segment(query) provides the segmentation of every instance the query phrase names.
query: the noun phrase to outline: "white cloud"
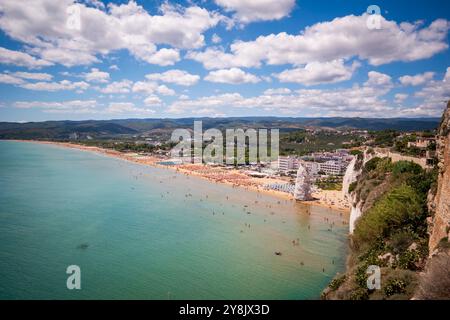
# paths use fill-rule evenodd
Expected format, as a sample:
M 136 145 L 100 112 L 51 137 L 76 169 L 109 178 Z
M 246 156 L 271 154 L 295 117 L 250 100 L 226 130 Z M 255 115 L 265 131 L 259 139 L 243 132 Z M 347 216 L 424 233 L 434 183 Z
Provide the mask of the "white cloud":
M 159 85 L 157 82 L 153 81 L 137 81 L 139 82 L 135 82 L 132 88 L 132 91 L 136 93 L 140 93 L 151 94 L 156 93 L 164 95 L 169 96 L 175 95 L 175 91 L 171 89 L 164 85 Z
M 387 99 L 387 95 L 394 88 L 392 78 L 388 75 L 373 71 L 369 72 L 367 81 L 360 85 L 355 83 L 352 88 L 318 89 L 302 89 L 285 94 L 275 91 L 266 92 L 262 95 L 250 97 L 245 97 L 238 93 L 231 93 L 207 96 L 194 99 L 178 100 L 169 105 L 168 112 L 180 116 L 186 116 L 198 112 L 208 110 L 207 114 L 201 115 L 211 115 L 225 111 L 248 109 L 254 109 L 277 114 L 315 117 L 320 116 L 375 117 L 403 117 L 426 116 L 441 116 L 442 112 L 450 98 L 450 66 L 442 81 L 432 81 L 419 92 L 415 94 L 415 98 L 424 100 L 411 105 L 402 106 L 406 99 L 411 98 L 407 94 L 399 93 L 394 96 L 394 101 L 397 105 Z
M 381 30 L 371 30 L 366 27 L 367 14 L 361 16 L 347 16 L 335 19 L 331 21 L 318 23 L 306 28 L 297 35 L 291 35 L 284 32 L 259 37 L 252 41 L 235 41 L 230 47 L 230 52 L 226 52 L 220 48 L 209 48 L 202 52 L 190 51 L 186 57 L 202 63 L 206 69 L 214 69 L 234 67 L 258 67 L 264 62 L 269 65 L 275 65 L 290 64 L 298 66 L 314 62 L 326 62 L 341 59 L 348 60 L 356 57 L 362 60 L 367 60 L 371 64 L 376 66 L 396 61 L 413 61 L 428 58 L 448 48 L 446 41 L 450 22 L 442 19 L 436 20 L 427 27 L 423 27 L 404 23 L 400 24 L 381 18 Z
M 158 87 L 158 85 L 156 82 L 144 81 L 138 81 L 133 84 L 132 91 L 136 93 L 144 93 L 151 94 L 155 92 Z
M 158 96 L 154 95 L 150 95 L 144 100 L 144 104 L 147 106 L 160 106 L 162 103 L 162 101 Z
M 100 70 L 96 68 L 92 68 L 90 72 L 83 75 L 86 81 L 91 82 L 102 83 L 106 83 L 108 82 L 110 78 L 110 74 L 107 72 L 100 71 Z
M 223 40 L 215 33 L 214 33 L 211 39 L 212 43 L 217 44 L 221 42 Z
M 52 101 L 48 102 L 44 101 L 18 101 L 13 104 L 13 107 L 20 109 L 39 109 L 46 113 L 84 114 L 116 114 L 139 115 L 150 115 L 154 113 L 154 111 L 150 109 L 140 108 L 136 107 L 133 103 L 127 102 L 113 102 L 103 109 L 99 109 L 96 100 L 69 100 L 60 102 Z
M 355 85 L 350 88 L 326 89 L 305 89 L 299 90 L 294 93 L 279 94 L 278 92 L 265 92 L 262 96 L 244 97 L 238 93 L 230 93 L 203 97 L 191 100 L 178 100 L 169 105 L 168 112 L 180 115 L 192 114 L 197 110 L 207 108 L 217 112 L 233 109 L 254 109 L 272 112 L 278 114 L 309 116 L 351 116 L 380 117 L 404 115 L 404 110 L 393 107 L 384 97 L 393 88 L 391 78 L 387 75 L 372 71 L 368 76 L 368 80 L 362 85 Z
M 116 71 L 120 70 L 118 66 L 114 64 L 114 65 L 109 66 L 110 71 L 111 70 L 115 70 Z
M 229 53 L 225 53 L 221 48 L 214 47 L 210 47 L 203 51 L 191 51 L 186 54 L 186 58 L 194 60 L 199 62 L 203 64 L 204 68 L 209 69 L 220 69 L 234 67 L 244 67 L 248 68 L 253 67 L 261 67 L 261 55 L 257 52 L 248 52 L 236 54 Z M 231 45 L 232 51 L 235 45 L 236 44 Z
M 132 81 L 124 79 L 126 80 L 124 80 L 113 82 L 109 84 L 105 87 L 99 89 L 100 92 L 108 94 L 125 93 L 126 93 L 130 92 L 132 84 L 133 84 Z
M 271 88 L 264 91 L 264 95 L 277 95 L 290 94 L 292 91 L 290 89 L 286 88 L 277 88 L 275 89 Z
M 232 68 L 230 69 L 223 69 L 210 72 L 204 79 L 211 82 L 222 83 L 232 84 L 255 83 L 262 81 L 258 77 L 252 74 L 245 72 L 238 68 Z
M 112 113 L 120 113 L 133 111 L 135 110 L 135 106 L 134 103 L 128 102 L 111 102 L 108 107 L 107 112 Z
M 235 12 L 234 18 L 242 23 L 248 23 L 253 21 L 257 21 L 278 20 L 288 15 L 295 5 L 295 0 L 215 0 L 216 3 L 224 8 L 228 11 Z
M 179 100 L 170 105 L 168 109 L 168 113 L 179 114 L 186 114 L 193 113 L 200 108 L 205 108 L 211 110 L 216 110 L 214 109 L 226 106 L 232 106 L 237 101 L 238 101 L 244 98 L 238 93 L 233 93 L 231 94 L 224 94 L 212 96 L 202 97 L 198 99 L 192 100 Z
M 374 71 L 370 71 L 368 74 L 368 80 L 364 83 L 365 86 L 382 88 L 386 88 L 390 89 L 392 86 L 392 78 L 388 75 L 378 72 Z
M 148 56 L 139 57 L 143 60 L 149 63 L 158 65 L 163 66 L 168 66 L 173 65 L 177 62 L 180 61 L 180 55 L 178 50 L 172 49 L 163 48 L 161 49 L 155 53 Z
M 302 67 L 283 71 L 275 76 L 282 82 L 287 82 L 298 83 L 306 85 L 313 85 L 327 83 L 334 83 L 344 81 L 351 79 L 354 71 L 359 67 L 359 62 L 345 67 L 343 59 L 326 62 L 311 62 Z
M 176 92 L 172 89 L 171 89 L 164 85 L 159 85 L 156 90 L 157 93 L 167 96 L 172 96 L 176 94 Z
M 20 109 L 41 109 L 45 112 L 52 113 L 95 113 L 95 108 L 98 103 L 94 100 L 68 100 L 70 101 L 57 102 L 35 101 L 19 101 L 14 103 L 13 106 Z
M 27 83 L 20 85 L 21 87 L 29 90 L 42 91 L 51 91 L 72 90 L 78 90 L 82 91 L 89 88 L 89 84 L 83 81 L 77 82 L 72 82 L 68 80 L 63 80 L 59 82 L 43 82 Z
M 417 86 L 422 85 L 434 78 L 434 72 L 424 72 L 426 73 L 418 74 L 413 76 L 407 75 L 400 77 L 399 80 L 402 85 L 409 86 Z
M 200 77 L 197 75 L 191 74 L 183 70 L 174 69 L 161 73 L 155 73 L 146 75 L 147 79 L 155 81 L 160 81 L 168 83 L 172 83 L 184 86 L 191 86 L 195 84 L 199 81 Z
M 114 114 L 123 114 L 140 115 L 153 114 L 154 110 L 148 109 L 137 108 L 133 103 L 129 102 L 113 102 L 109 104 L 109 106 L 104 111 L 105 113 Z
M 28 55 L 19 57 L 14 60 L 9 59 L 7 63 L 14 63 L 32 67 L 46 66 L 54 62 L 69 66 L 89 64 L 99 61 L 96 55 L 105 55 L 113 51 L 125 49 L 139 59 L 167 63 L 174 60 L 174 51 L 161 50 L 158 54 L 157 45 L 168 45 L 180 49 L 189 49 L 198 48 L 204 45 L 204 32 L 227 19 L 218 13 L 208 11 L 195 5 L 185 8 L 179 5 L 170 5 L 166 2 L 161 5 L 159 15 L 151 15 L 144 8 L 133 1 L 123 4 L 110 3 L 107 10 L 74 2 L 74 0 L 40 0 L 28 1 L 2 0 L 0 6 L 0 27 L 8 36 L 25 44 L 30 47 L 30 52 L 48 61 L 39 60 Z M 67 27 L 68 13 L 67 9 L 72 6 L 76 6 L 80 13 L 80 29 Z
M 6 64 L 25 67 L 33 69 L 34 68 L 40 68 L 53 65 L 51 62 L 36 58 L 28 54 L 23 52 L 15 51 L 0 47 L 0 64 Z M 0 18 L 1 20 L 1 15 Z
M 82 51 L 77 48 L 75 43 L 74 45 L 76 49 L 60 47 L 49 46 L 43 47 L 36 47 L 31 50 L 33 53 L 48 61 L 61 64 L 67 67 L 72 67 L 78 65 L 89 65 L 93 63 L 97 63 L 101 61 L 92 53 L 88 51 Z
M 24 79 L 30 80 L 34 80 L 49 81 L 52 79 L 52 75 L 45 73 L 39 73 L 21 72 L 17 72 L 11 73 L 7 71 L 5 73 L 1 74 L 0 75 L 0 83 L 23 86 L 27 84 L 27 83 Z
M 21 72 L 14 72 L 13 75 L 24 79 L 33 80 L 47 81 L 51 81 L 53 77 L 51 74 L 45 73 L 39 73 Z
M 447 103 L 450 99 L 450 67 L 448 67 L 444 76 L 443 79 L 438 81 L 434 80 L 429 81 L 422 89 L 414 94 L 417 98 L 423 99 L 422 103 L 418 104 L 416 108 L 412 111 L 419 115 L 435 115 L 440 116 Z
M 19 85 L 24 83 L 26 82 L 22 79 L 18 77 L 8 74 L 0 74 L 0 83 L 7 84 L 15 85 Z
M 402 93 L 397 93 L 399 94 L 395 94 L 394 98 L 394 102 L 398 104 L 402 104 L 408 97 L 410 95 Z

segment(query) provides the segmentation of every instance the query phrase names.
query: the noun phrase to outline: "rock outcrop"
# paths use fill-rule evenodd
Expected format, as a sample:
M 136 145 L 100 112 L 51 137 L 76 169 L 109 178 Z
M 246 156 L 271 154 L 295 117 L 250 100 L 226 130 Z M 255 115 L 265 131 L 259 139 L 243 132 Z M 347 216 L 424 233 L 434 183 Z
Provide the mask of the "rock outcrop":
M 351 184 L 357 181 L 357 178 L 361 172 L 361 169 L 357 170 L 357 162 L 362 160 L 358 160 L 358 156 L 354 156 L 352 160 L 349 164 L 346 170 L 345 174 L 343 178 L 342 191 L 344 199 L 350 200 L 350 194 L 349 189 Z
M 349 221 L 349 233 L 352 234 L 354 230 L 356 221 L 362 214 L 364 202 L 356 199 L 356 194 L 350 190 L 351 184 L 357 181 L 362 172 L 362 168 L 369 160 L 373 158 L 373 153 L 369 149 L 365 149 L 363 153 L 357 156 L 356 155 L 347 168 L 346 172 L 343 179 L 343 186 L 342 190 L 343 194 L 343 197 L 349 201 L 351 205 L 351 209 Z
M 312 195 L 311 194 L 311 182 L 309 173 L 306 167 L 300 164 L 297 174 L 294 192 L 294 197 L 296 200 L 303 201 L 308 201 L 313 199 Z
M 428 208 L 432 215 L 428 220 L 430 237 L 429 242 L 429 251 L 430 255 L 425 268 L 425 272 L 421 273 L 418 289 L 413 299 L 427 300 L 434 299 L 450 299 L 450 241 L 449 243 L 450 229 L 450 102 L 449 102 L 443 116 L 442 121 L 437 134 L 437 142 L 438 174 L 437 187 L 429 191 L 428 198 Z
M 438 184 L 435 193 L 430 192 L 429 199 L 429 208 L 433 215 L 430 222 L 430 238 L 429 245 L 430 253 L 432 253 L 443 239 L 447 238 L 447 242 L 449 240 L 450 224 L 450 102 L 449 102 L 443 116 L 442 121 L 437 134 L 437 141 L 438 173 Z

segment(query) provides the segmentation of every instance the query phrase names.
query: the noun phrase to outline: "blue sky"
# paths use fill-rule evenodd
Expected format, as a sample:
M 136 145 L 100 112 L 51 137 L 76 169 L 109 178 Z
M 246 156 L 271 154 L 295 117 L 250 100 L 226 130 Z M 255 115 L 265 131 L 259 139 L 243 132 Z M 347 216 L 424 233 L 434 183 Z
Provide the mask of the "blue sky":
M 440 116 L 450 93 L 450 55 L 449 51 L 450 5 L 448 1 L 398 1 L 330 0 L 324 1 L 288 0 L 146 1 L 0 0 L 0 121 L 27 121 L 129 118 L 255 116 L 324 116 L 407 117 Z M 365 12 L 374 3 L 380 8 L 380 17 Z

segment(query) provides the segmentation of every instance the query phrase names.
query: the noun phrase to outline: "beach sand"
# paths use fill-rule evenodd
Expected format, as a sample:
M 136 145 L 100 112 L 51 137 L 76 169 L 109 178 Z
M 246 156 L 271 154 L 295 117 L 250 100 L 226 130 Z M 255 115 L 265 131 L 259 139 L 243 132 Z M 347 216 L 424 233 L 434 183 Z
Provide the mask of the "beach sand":
M 293 195 L 284 192 L 264 189 L 264 185 L 271 183 L 286 183 L 287 181 L 282 179 L 266 178 L 254 178 L 247 175 L 241 171 L 234 169 L 230 170 L 220 167 L 213 167 L 202 164 L 186 164 L 174 166 L 164 165 L 157 163 L 168 159 L 151 156 L 144 156 L 134 153 L 125 153 L 113 150 L 70 143 L 47 141 L 23 140 L 16 140 L 14 141 L 55 145 L 62 147 L 94 152 L 132 162 L 155 167 L 163 168 L 176 171 L 185 175 L 194 176 L 207 180 L 213 183 L 221 183 L 231 185 L 237 188 L 242 188 L 248 191 L 271 195 L 284 200 L 294 201 Z M 306 204 L 324 207 L 334 210 L 348 213 L 350 210 L 350 204 L 344 198 L 341 191 L 336 191 L 320 190 L 313 193 L 314 200 L 301 202 Z

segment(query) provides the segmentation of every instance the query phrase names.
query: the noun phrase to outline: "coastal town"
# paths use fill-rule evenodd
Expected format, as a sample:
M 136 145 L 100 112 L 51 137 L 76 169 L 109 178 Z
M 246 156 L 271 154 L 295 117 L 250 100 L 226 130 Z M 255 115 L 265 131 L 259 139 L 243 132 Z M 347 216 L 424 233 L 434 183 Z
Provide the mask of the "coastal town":
M 321 137 L 315 143 L 324 149 L 315 148 L 311 144 L 309 153 L 291 151 L 282 144 L 279 157 L 269 162 L 249 162 L 239 165 L 232 165 L 212 162 L 200 163 L 193 157 L 176 158 L 172 157 L 170 149 L 174 144 L 162 137 L 136 137 L 129 141 L 114 140 L 110 141 L 98 141 L 91 139 L 81 139 L 75 132 L 68 141 L 61 141 L 43 142 L 62 144 L 66 146 L 99 152 L 104 154 L 147 165 L 167 168 L 183 174 L 190 175 L 205 179 L 215 183 L 222 183 L 255 191 L 271 194 L 284 199 L 306 201 L 310 203 L 342 211 L 348 212 L 351 205 L 345 197 L 342 191 L 343 180 L 347 169 L 353 158 L 368 150 L 382 157 L 389 157 L 396 161 L 403 160 L 412 161 L 420 165 L 424 168 L 431 167 L 434 163 L 435 156 L 434 151 L 436 143 L 432 133 L 423 131 L 417 132 L 405 132 L 383 131 L 370 132 L 366 130 L 336 130 L 316 129 L 299 131 L 307 137 L 296 144 L 303 145 L 316 137 Z M 302 177 L 301 183 L 303 187 L 299 187 L 299 168 L 307 175 L 306 183 Z M 337 149 L 334 142 L 321 143 L 324 136 L 327 142 L 331 139 L 340 141 Z M 299 195 L 299 188 L 308 188 L 307 194 Z M 289 136 L 297 136 L 300 132 L 289 133 Z M 282 134 L 281 141 L 287 139 Z

